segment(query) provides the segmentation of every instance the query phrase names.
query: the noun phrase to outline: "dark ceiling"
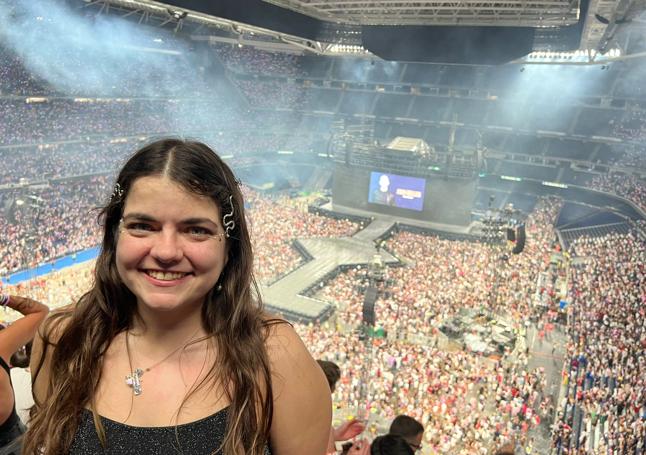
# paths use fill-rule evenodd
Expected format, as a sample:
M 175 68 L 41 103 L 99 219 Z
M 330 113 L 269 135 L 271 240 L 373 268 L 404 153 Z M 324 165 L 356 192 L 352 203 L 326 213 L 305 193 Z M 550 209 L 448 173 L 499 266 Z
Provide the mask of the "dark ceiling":
M 362 26 L 362 46 L 385 60 L 449 63 L 486 64 L 501 64 L 526 55 L 535 49 L 537 29 L 528 27 L 456 26 Z M 324 25 L 331 26 L 319 20 L 258 0 L 166 0 L 167 4 L 200 12 L 318 41 Z M 580 22 L 572 26 L 560 28 L 556 34 L 558 41 L 552 44 L 559 50 L 573 50 L 578 48 L 583 26 L 583 21 L 586 16 L 589 0 L 582 0 L 581 6 Z

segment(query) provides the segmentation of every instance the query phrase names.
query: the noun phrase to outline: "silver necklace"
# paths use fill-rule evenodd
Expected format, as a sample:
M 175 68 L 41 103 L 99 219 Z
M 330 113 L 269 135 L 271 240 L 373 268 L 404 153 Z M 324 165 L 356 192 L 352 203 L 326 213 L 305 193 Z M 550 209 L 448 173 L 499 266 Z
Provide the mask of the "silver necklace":
M 192 341 L 199 330 L 199 328 L 186 342 L 180 345 L 160 360 L 147 368 L 135 368 L 133 371 L 128 338 L 129 331 L 127 331 L 125 336 L 126 348 L 130 370 L 130 374 L 125 377 L 125 381 L 126 385 L 132 388 L 134 396 L 138 396 L 142 394 L 142 383 L 141 378 L 143 374 L 150 371 L 170 358 L 174 354 L 181 349 L 184 348 Z

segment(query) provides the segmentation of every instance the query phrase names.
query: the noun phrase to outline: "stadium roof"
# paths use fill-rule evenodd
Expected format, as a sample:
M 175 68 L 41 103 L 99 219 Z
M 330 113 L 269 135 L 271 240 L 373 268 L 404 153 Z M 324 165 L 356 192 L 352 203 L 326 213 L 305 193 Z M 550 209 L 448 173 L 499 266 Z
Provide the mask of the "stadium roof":
M 248 45 L 289 52 L 308 52 L 325 55 L 351 54 L 370 57 L 378 56 L 388 60 L 452 63 L 497 64 L 515 60 L 535 50 L 572 51 L 578 49 L 596 49 L 600 54 L 611 48 L 622 48 L 622 60 L 634 43 L 642 42 L 646 36 L 645 20 L 639 18 L 646 7 L 646 0 L 421 0 L 415 2 L 400 0 L 259 0 L 206 2 L 194 0 L 168 0 L 164 3 L 152 0 L 69 0 L 107 12 L 123 11 L 122 15 L 139 17 L 138 21 L 179 28 L 196 23 L 199 33 L 189 32 L 204 39 Z M 638 48 L 635 52 L 646 55 L 646 49 Z M 202 32 L 204 25 L 211 30 Z
M 579 0 L 437 0 L 419 0 L 415 1 L 401 0 L 263 0 L 270 3 L 302 13 L 321 20 L 361 25 L 473 25 L 518 26 L 560 26 L 576 24 L 579 19 Z

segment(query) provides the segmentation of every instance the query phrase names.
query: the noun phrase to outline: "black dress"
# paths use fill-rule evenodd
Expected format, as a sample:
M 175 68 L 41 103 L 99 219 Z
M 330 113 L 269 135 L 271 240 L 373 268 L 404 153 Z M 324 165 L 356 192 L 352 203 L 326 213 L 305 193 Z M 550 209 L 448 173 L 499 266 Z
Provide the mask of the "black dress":
M 101 445 L 95 430 L 91 412 L 84 409 L 79 426 L 69 453 L 75 455 L 105 454 L 110 455 L 145 455 L 170 454 L 201 455 L 222 454 L 217 449 L 223 441 L 226 427 L 227 413 L 227 407 L 212 415 L 194 422 L 175 426 L 159 427 L 137 427 L 126 425 L 101 416 L 101 420 L 104 427 L 108 446 L 104 449 Z M 269 448 L 265 448 L 265 455 L 271 455 Z
M 10 443 L 11 443 L 23 433 L 23 426 L 16 412 L 15 401 L 11 414 L 5 422 L 0 425 L 0 453 L 6 453 L 9 455 L 15 452 L 7 452 Z M 10 368 L 0 356 L 0 366 L 6 373 L 9 377 L 11 384 Z M 4 374 L 1 371 L 0 374 Z

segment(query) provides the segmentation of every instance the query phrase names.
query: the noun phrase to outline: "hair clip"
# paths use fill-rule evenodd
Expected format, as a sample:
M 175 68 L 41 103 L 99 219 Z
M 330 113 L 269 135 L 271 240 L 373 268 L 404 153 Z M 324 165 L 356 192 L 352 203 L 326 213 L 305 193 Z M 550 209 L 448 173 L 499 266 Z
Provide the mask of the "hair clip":
M 229 200 L 231 208 L 230 212 L 224 215 L 222 220 L 225 228 L 225 235 L 228 239 L 230 237 L 230 233 L 235 229 L 235 222 L 233 219 L 234 213 L 234 209 L 233 198 L 230 194 Z
M 117 182 L 114 186 L 113 191 L 111 196 L 111 200 L 114 200 L 115 198 L 119 200 L 122 198 L 123 194 L 123 189 L 122 189 L 120 184 L 118 183 Z

